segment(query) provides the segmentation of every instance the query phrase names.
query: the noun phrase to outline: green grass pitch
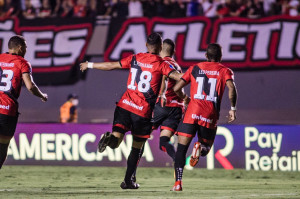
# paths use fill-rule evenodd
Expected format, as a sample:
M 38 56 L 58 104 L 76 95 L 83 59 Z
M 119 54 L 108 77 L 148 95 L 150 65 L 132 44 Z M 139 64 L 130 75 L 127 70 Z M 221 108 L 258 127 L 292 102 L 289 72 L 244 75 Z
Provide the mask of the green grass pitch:
M 15 198 L 100 198 L 108 199 L 113 198 L 127 199 L 144 198 L 150 199 L 155 198 L 167 199 L 168 198 L 197 198 L 222 199 L 239 198 L 237 199 L 251 198 L 255 199 L 300 198 L 300 172 L 277 172 L 247 171 L 238 169 L 232 170 L 214 169 L 216 170 L 197 169 L 184 171 L 183 188 L 183 192 L 171 192 L 170 190 L 174 182 L 172 168 L 138 168 L 137 179 L 141 186 L 139 190 L 122 190 L 119 186 L 125 174 L 125 168 L 115 167 L 71 167 L 63 166 L 59 167 L 55 166 L 4 166 L 0 172 L 0 199 Z

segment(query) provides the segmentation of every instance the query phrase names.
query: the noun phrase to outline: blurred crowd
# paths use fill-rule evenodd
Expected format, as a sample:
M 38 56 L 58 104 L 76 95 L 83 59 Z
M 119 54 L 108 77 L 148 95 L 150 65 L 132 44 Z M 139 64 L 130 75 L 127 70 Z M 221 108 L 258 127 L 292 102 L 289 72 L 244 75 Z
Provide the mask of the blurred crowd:
M 296 16 L 300 15 L 300 5 L 299 0 L 0 0 L 0 19 L 4 19 L 16 16 L 19 17 L 23 17 L 28 19 L 50 17 L 82 17 L 107 16 L 124 18 L 137 17 L 155 17 L 155 16 L 168 18 L 192 16 L 204 16 L 212 18 L 217 17 L 221 18 L 230 16 L 234 16 L 252 18 L 257 18 L 274 15 L 283 15 Z

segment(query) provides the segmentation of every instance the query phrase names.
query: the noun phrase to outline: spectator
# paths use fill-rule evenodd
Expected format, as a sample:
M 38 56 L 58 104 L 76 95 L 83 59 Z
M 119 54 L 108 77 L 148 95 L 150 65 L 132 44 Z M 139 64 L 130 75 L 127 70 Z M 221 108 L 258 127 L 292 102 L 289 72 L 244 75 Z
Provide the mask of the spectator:
M 282 5 L 281 0 L 275 0 L 277 1 L 273 3 L 271 7 L 271 15 L 281 15 L 282 13 Z
M 52 12 L 51 6 L 49 2 L 49 0 L 43 0 L 42 2 L 42 6 L 38 15 L 40 18 L 43 18 L 51 16 L 51 12 Z
M 71 17 L 73 14 L 73 9 L 74 5 L 72 0 L 62 0 L 61 6 L 59 10 L 59 16 L 62 17 Z
M 75 94 L 69 94 L 67 98 L 67 102 L 64 103 L 60 108 L 60 122 L 63 123 L 77 123 L 78 121 L 78 117 L 77 108 L 79 103 L 78 96 Z
M 143 15 L 143 10 L 141 2 L 138 0 L 130 0 L 130 1 L 128 5 L 128 13 L 129 13 L 128 17 L 142 17 Z
M 143 8 L 144 16 L 150 18 L 156 16 L 157 16 L 157 0 L 147 0 L 143 1 Z
M 291 16 L 297 16 L 299 15 L 298 10 L 299 4 L 299 0 L 290 0 L 288 5 L 289 9 L 289 13 L 287 13 Z
M 198 0 L 191 0 L 187 5 L 187 16 L 198 16 L 199 14 L 199 4 Z
M 90 7 L 88 11 L 89 11 L 88 14 L 89 17 L 96 17 L 97 15 L 97 0 L 90 0 Z
M 271 15 L 272 8 L 272 4 L 275 3 L 275 0 L 263 0 L 263 4 L 264 10 L 265 15 Z
M 19 15 L 21 10 L 21 6 L 19 1 L 8 0 L 4 1 L 5 0 L 1 0 L 0 3 L 0 19 L 6 19 L 12 17 L 18 16 Z
M 164 12 L 163 13 L 162 17 L 168 18 L 171 17 L 172 13 L 172 5 L 170 0 L 163 0 L 163 4 L 162 4 Z
M 73 10 L 73 16 L 76 17 L 86 17 L 87 15 L 87 0 L 77 0 L 77 2 L 74 7 Z
M 182 0 L 172 0 L 172 12 L 171 16 L 174 17 L 185 17 L 186 15 L 186 7 Z
M 218 5 L 217 10 L 217 14 L 219 18 L 222 18 L 230 16 L 230 6 L 231 0 L 224 0 L 220 2 L 222 3 Z
M 264 3 L 259 0 L 252 0 L 249 5 L 251 6 L 248 9 L 248 18 L 259 18 L 265 16 L 263 5 L 263 4 Z
M 203 0 L 202 4 L 203 10 L 203 15 L 207 17 L 212 18 L 217 16 L 217 9 L 220 3 L 219 0 Z
M 120 0 L 115 4 L 114 5 L 112 9 L 113 14 L 114 12 L 113 16 L 119 18 L 127 18 L 129 14 L 129 7 L 128 0 Z
M 32 19 L 36 17 L 36 13 L 35 9 L 32 5 L 30 0 L 25 0 L 25 10 L 23 12 L 23 17 L 27 19 Z

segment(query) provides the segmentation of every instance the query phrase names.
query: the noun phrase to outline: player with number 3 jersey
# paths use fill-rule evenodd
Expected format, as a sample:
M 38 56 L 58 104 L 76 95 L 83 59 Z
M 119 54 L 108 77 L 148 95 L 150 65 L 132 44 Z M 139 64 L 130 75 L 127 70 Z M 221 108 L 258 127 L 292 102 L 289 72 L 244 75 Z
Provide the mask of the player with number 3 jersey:
M 25 39 L 21 36 L 17 35 L 10 38 L 8 44 L 9 52 L 7 53 L 0 54 L 0 170 L 6 158 L 8 146 L 11 139 L 14 135 L 17 123 L 18 117 L 18 98 L 20 94 L 22 83 L 24 82 L 28 90 L 34 95 L 38 97 L 43 101 L 47 101 L 48 96 L 40 91 L 33 81 L 31 73 L 31 66 L 29 62 L 24 59 L 26 52 L 26 48 L 27 48 Z

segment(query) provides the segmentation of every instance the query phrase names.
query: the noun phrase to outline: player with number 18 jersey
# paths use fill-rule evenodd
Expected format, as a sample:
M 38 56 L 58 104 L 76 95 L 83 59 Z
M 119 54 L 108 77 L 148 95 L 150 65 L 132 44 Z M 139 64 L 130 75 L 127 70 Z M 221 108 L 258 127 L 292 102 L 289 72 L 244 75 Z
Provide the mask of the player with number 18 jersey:
M 139 54 L 129 56 L 125 58 L 120 61 L 121 67 L 124 69 L 130 69 L 130 73 L 128 79 L 127 86 L 127 90 L 117 104 L 120 107 L 142 117 L 151 118 L 152 111 L 154 107 L 159 91 L 161 83 L 162 75 L 170 76 L 168 75 L 175 70 L 173 66 L 164 61 L 161 57 L 155 54 L 147 53 L 137 53 Z

